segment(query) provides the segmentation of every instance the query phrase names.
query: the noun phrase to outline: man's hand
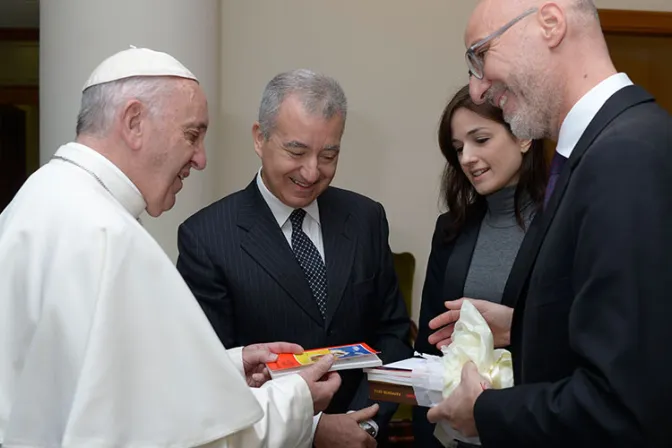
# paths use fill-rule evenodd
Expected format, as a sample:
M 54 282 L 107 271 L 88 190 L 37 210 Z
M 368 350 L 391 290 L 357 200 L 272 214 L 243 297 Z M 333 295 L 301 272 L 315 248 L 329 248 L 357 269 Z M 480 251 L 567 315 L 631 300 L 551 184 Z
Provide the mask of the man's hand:
M 265 363 L 277 361 L 277 353 L 287 353 L 300 354 L 304 351 L 302 347 L 296 344 L 283 342 L 275 342 L 273 343 L 263 343 L 250 345 L 243 348 L 242 355 L 246 381 L 250 387 L 259 387 L 271 378 Z
M 454 325 L 459 318 L 461 306 L 464 300 L 467 299 L 473 304 L 483 317 L 488 324 L 493 334 L 494 344 L 495 348 L 508 346 L 510 343 L 510 334 L 513 312 L 513 308 L 488 301 L 468 298 L 463 298 L 458 300 L 444 302 L 448 311 L 436 317 L 429 322 L 429 328 L 437 331 L 431 334 L 428 339 L 429 343 L 435 345 L 440 350 L 442 346 L 449 345 L 452 341 L 452 334 L 454 329 Z
M 322 414 L 315 433 L 314 444 L 316 448 L 329 447 L 352 447 L 373 448 L 377 446 L 376 440 L 372 437 L 359 426 L 359 422 L 371 419 L 375 416 L 379 408 L 377 404 L 371 406 L 349 414 Z
M 428 411 L 427 416 L 428 420 L 432 423 L 436 423 L 441 420 L 447 421 L 451 426 L 467 437 L 473 437 L 478 435 L 476 424 L 474 418 L 474 408 L 476 400 L 484 390 L 491 387 L 490 383 L 480 375 L 474 363 L 470 361 L 463 366 L 460 383 L 450 396 Z
M 335 372 L 328 372 L 332 365 L 334 360 L 333 355 L 326 355 L 316 363 L 309 367 L 302 370 L 299 374 L 306 382 L 313 398 L 314 410 L 314 415 L 326 409 L 341 383 L 341 377 Z

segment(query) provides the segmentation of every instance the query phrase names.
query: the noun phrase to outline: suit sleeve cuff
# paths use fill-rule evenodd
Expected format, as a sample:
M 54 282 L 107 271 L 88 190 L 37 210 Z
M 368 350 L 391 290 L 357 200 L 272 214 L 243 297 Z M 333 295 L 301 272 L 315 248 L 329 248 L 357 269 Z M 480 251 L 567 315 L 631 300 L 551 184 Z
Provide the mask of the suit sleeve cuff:
M 506 432 L 506 428 L 502 426 L 502 422 L 498 420 L 502 397 L 501 390 L 488 389 L 483 391 L 476 401 L 474 407 L 474 420 L 481 443 L 488 446 L 492 445 L 497 446 L 502 442 L 499 432 Z
M 227 352 L 234 365 L 241 375 L 241 376 L 245 377 L 245 373 L 244 369 L 242 353 L 243 347 L 235 347 L 237 348 L 228 349 Z

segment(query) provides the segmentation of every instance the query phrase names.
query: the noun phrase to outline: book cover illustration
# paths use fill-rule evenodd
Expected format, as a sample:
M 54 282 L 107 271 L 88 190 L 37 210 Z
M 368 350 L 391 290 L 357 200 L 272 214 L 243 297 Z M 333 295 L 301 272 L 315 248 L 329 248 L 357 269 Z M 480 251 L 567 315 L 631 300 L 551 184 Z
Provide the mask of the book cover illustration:
M 331 348 L 318 349 L 306 351 L 302 354 L 293 356 L 300 365 L 309 365 L 314 363 L 327 354 L 332 354 L 336 360 L 343 360 L 359 356 L 368 355 L 375 353 L 374 351 L 364 344 L 357 344 L 355 345 L 343 346 Z
M 319 359 L 328 354 L 332 354 L 335 358 L 334 365 L 341 364 L 348 364 L 359 360 L 366 357 L 376 357 L 377 352 L 365 343 L 354 344 L 330 347 L 308 350 L 301 354 L 293 354 L 287 353 L 279 354 L 276 361 L 266 364 L 271 372 L 276 372 L 293 369 L 297 369 L 311 365 L 319 361 Z

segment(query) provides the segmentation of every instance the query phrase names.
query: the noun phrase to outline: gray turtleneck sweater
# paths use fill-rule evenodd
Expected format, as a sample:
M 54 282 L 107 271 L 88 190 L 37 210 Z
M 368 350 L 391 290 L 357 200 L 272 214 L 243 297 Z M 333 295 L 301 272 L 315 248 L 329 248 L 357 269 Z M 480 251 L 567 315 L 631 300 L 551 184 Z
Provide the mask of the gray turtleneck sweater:
M 511 186 L 486 196 L 487 208 L 486 214 L 481 224 L 480 230 L 465 283 L 464 296 L 476 299 L 483 299 L 499 303 L 515 258 L 522 242 L 525 232 L 516 221 L 514 204 L 515 186 Z M 525 222 L 526 230 L 532 219 L 534 210 L 533 204 L 529 201 L 523 205 L 522 212 Z

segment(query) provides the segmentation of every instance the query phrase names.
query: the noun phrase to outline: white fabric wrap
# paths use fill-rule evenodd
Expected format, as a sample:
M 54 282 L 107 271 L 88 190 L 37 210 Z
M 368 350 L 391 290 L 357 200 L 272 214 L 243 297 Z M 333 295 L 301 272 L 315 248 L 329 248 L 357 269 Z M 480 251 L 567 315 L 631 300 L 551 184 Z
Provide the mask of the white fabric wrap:
M 432 407 L 437 405 L 451 394 L 460 383 L 462 368 L 466 362 L 473 361 L 480 374 L 489 380 L 493 388 L 499 389 L 513 386 L 513 369 L 510 351 L 503 349 L 494 349 L 493 336 L 488 324 L 473 304 L 468 300 L 463 301 L 459 318 L 455 325 L 451 344 L 442 348 L 443 357 L 429 357 L 426 363 L 412 371 L 412 382 L 418 406 Z M 438 422 L 434 435 L 444 446 L 449 446 L 454 440 L 481 445 L 478 437 L 465 437 L 446 422 Z

